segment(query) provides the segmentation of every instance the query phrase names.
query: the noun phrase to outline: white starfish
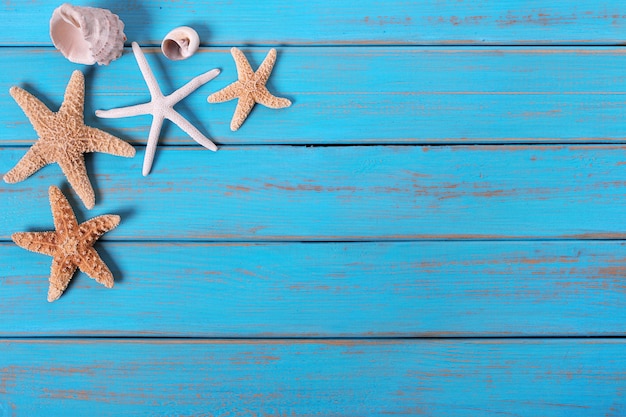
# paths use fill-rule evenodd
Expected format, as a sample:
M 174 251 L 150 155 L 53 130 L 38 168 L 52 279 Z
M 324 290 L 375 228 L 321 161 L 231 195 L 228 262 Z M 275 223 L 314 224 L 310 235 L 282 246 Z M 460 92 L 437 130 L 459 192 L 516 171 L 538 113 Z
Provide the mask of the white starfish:
M 151 169 L 161 129 L 164 119 L 168 119 L 178 126 L 199 144 L 212 151 L 217 151 L 217 146 L 206 137 L 178 112 L 173 108 L 177 103 L 201 86 L 214 78 L 220 73 L 220 69 L 214 69 L 194 78 L 182 87 L 167 96 L 163 95 L 142 51 L 137 42 L 132 42 L 132 48 L 137 62 L 151 94 L 151 102 L 108 110 L 96 110 L 96 116 L 103 118 L 117 118 L 151 114 L 153 118 L 148 139 L 142 172 L 144 176 L 148 175 Z

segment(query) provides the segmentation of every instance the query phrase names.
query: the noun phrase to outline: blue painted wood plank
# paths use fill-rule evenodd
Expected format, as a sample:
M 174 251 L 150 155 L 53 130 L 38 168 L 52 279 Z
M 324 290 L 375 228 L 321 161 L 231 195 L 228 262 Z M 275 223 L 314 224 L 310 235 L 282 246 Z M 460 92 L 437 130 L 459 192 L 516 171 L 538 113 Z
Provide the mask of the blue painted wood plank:
M 219 144 L 286 144 L 471 143 L 626 142 L 626 121 L 624 111 L 626 53 L 618 48 L 418 48 L 342 47 L 338 48 L 281 48 L 270 84 L 270 90 L 295 102 L 289 109 L 271 110 L 257 105 L 240 131 L 231 132 L 229 126 L 236 103 L 208 104 L 207 96 L 237 79 L 234 63 L 227 48 L 205 49 L 188 61 L 170 63 L 155 49 L 150 49 L 148 58 L 167 94 L 195 76 L 217 66 L 223 73 L 183 101 L 178 108 Z M 87 69 L 87 120 L 89 124 L 106 129 L 134 143 L 145 143 L 150 125 L 150 116 L 111 120 L 95 118 L 94 111 L 144 102 L 150 97 L 132 53 L 128 53 L 110 66 Z M 60 106 L 66 84 L 73 69 L 84 67 L 71 64 L 51 49 L 2 49 L 0 64 L 0 91 L 7 91 L 13 85 L 21 85 L 40 96 L 55 110 Z M 37 137 L 21 110 L 8 94 L 0 94 L 0 142 L 8 145 L 30 143 Z M 196 145 L 180 129 L 168 123 L 162 137 L 163 144 Z M 244 48 L 255 66 L 261 62 L 269 48 Z
M 199 30 L 203 43 L 225 45 L 258 44 L 433 44 L 621 44 L 626 26 L 626 8 L 621 0 L 581 0 L 575 1 L 555 0 L 549 3 L 539 0 L 436 1 L 432 0 L 403 1 L 349 0 L 338 2 L 315 0 L 294 3 L 286 0 L 270 0 L 260 3 L 252 0 L 238 1 L 213 1 L 203 0 L 166 2 L 154 0 L 148 1 L 110 1 L 103 5 L 85 0 L 74 0 L 73 4 L 107 7 L 119 15 L 126 24 L 126 33 L 129 39 L 146 43 L 159 44 L 166 33 L 176 26 L 189 25 Z M 40 0 L 25 2 L 10 0 L 2 3 L 0 10 L 4 23 L 0 35 L 0 45 L 44 45 L 51 44 L 48 32 L 48 22 L 54 9 L 61 2 L 52 0 Z
M 624 336 L 626 301 L 623 277 L 626 266 L 625 242 L 569 242 L 452 242 L 277 244 L 129 243 L 106 243 L 97 247 L 117 279 L 110 291 L 81 273 L 76 275 L 63 297 L 52 305 L 46 301 L 51 258 L 25 251 L 10 243 L 0 244 L 0 317 L 0 336 L 154 336 L 213 337 L 400 337 L 535 336 Z
M 96 190 L 96 208 L 88 213 L 81 206 L 77 207 L 79 218 L 84 218 L 103 213 L 116 213 L 122 216 L 122 225 L 102 238 L 120 240 L 295 240 L 372 240 L 546 238 L 625 238 L 626 215 L 623 205 L 626 188 L 624 177 L 624 146 L 453 146 L 271 147 L 265 146 L 225 147 L 215 153 L 199 147 L 165 147 L 160 149 L 151 174 L 147 177 L 140 176 L 144 150 L 140 147 L 134 160 L 99 154 L 88 157 L 88 168 Z M 6 240 L 12 232 L 36 229 L 43 230 L 52 226 L 47 191 L 50 184 L 59 185 L 76 202 L 57 164 L 46 167 L 20 184 L 0 184 L 0 238 Z M 25 148 L 3 148 L 0 163 L 0 172 L 7 172 L 25 153 Z
M 532 416 L 619 416 L 626 413 L 626 404 L 622 395 L 626 387 L 625 341 L 612 339 L 580 340 L 412 340 L 356 341 L 344 340 L 310 341 L 291 340 L 285 341 L 91 340 L 52 340 L 3 340 L 0 344 L 0 406 L 5 415 L 39 415 L 43 409 L 47 415 L 81 416 L 164 415 L 370 416 L 399 415 L 453 416 L 499 415 Z

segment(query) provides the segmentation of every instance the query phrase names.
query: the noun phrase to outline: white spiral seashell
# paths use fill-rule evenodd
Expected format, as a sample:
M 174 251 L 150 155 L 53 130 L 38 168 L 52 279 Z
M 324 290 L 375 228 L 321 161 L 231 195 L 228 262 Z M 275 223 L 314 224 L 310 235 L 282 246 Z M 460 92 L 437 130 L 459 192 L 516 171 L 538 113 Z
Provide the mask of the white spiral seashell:
M 62 54 L 72 62 L 89 65 L 96 63 L 100 65 L 107 65 L 122 55 L 124 43 L 126 37 L 123 32 L 124 24 L 117 15 L 106 9 L 75 6 L 65 3 L 54 10 L 50 22 L 50 35 L 54 45 Z
M 198 50 L 200 41 L 198 34 L 194 29 L 186 26 L 182 26 L 174 29 L 168 33 L 162 41 L 161 48 L 164 55 L 171 60 L 181 60 L 186 59 L 193 55 Z

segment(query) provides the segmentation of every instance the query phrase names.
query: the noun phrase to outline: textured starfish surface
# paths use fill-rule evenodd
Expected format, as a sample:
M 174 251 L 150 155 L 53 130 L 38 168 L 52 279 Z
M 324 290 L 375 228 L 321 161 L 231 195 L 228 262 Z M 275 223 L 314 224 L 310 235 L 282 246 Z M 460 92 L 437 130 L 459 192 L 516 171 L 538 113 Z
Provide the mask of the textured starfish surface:
M 114 283 L 113 275 L 93 247 L 94 243 L 106 232 L 115 228 L 120 223 L 120 217 L 116 215 L 104 215 L 93 218 L 79 225 L 70 204 L 58 187 L 52 186 L 48 189 L 54 224 L 56 231 L 14 233 L 11 238 L 19 246 L 27 250 L 48 255 L 53 257 L 48 295 L 48 302 L 56 301 L 64 292 L 77 268 L 108 288 L 112 287 Z
M 11 87 L 10 93 L 29 119 L 39 138 L 14 168 L 3 177 L 6 183 L 16 183 L 24 180 L 46 165 L 55 162 L 59 165 L 70 183 L 87 208 L 92 209 L 95 204 L 95 193 L 88 179 L 83 153 L 100 152 L 121 156 L 130 157 L 135 156 L 135 150 L 131 145 L 112 135 L 84 124 L 84 105 L 85 83 L 83 73 L 77 70 L 73 72 L 65 92 L 64 100 L 58 112 L 53 112 L 33 95 L 18 87 Z
M 195 78 L 168 96 L 164 96 L 142 51 L 137 43 L 133 42 L 132 47 L 136 60 L 148 87 L 151 97 L 151 101 L 147 103 L 108 110 L 96 110 L 96 116 L 104 118 L 117 118 L 151 114 L 153 118 L 148 139 L 142 172 L 144 176 L 148 175 L 151 169 L 161 129 L 164 119 L 168 119 L 178 126 L 199 144 L 213 151 L 217 151 L 217 146 L 205 136 L 178 112 L 174 110 L 173 106 L 186 97 L 201 86 L 214 78 L 221 72 L 217 69 L 211 70 Z
M 280 98 L 271 94 L 265 86 L 272 72 L 276 59 L 276 50 L 272 48 L 255 73 L 242 52 L 238 48 L 232 47 L 231 52 L 236 64 L 238 75 L 238 80 L 208 97 L 209 103 L 216 103 L 229 101 L 238 97 L 238 103 L 230 125 L 232 131 L 238 130 L 245 121 L 255 104 L 258 103 L 270 108 L 277 109 L 291 106 L 291 101 L 285 98 Z

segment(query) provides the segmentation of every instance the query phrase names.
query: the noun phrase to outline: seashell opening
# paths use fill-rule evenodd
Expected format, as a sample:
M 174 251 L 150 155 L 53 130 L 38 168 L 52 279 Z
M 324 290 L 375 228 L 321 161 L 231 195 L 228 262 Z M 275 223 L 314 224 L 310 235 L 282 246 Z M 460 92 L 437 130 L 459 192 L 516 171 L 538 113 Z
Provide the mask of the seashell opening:
M 117 15 L 105 9 L 73 6 L 66 3 L 54 10 L 50 23 L 50 35 L 54 45 L 62 54 L 72 62 L 89 65 L 96 63 L 103 65 L 107 65 L 122 55 L 125 38 L 123 31 L 124 25 Z
M 95 58 L 89 54 L 84 53 L 90 50 L 90 44 L 85 39 L 82 34 L 81 24 L 77 21 L 75 17 L 64 13 L 60 19 L 56 19 L 53 25 L 51 23 L 51 35 L 53 38 L 53 42 L 59 50 L 61 44 L 63 49 L 62 52 L 70 61 L 90 65 L 95 64 Z
M 174 29 L 167 34 L 161 44 L 161 48 L 164 55 L 171 60 L 181 60 L 186 59 L 193 55 L 197 50 L 199 46 L 199 36 L 195 30 L 187 26 L 183 26 Z

